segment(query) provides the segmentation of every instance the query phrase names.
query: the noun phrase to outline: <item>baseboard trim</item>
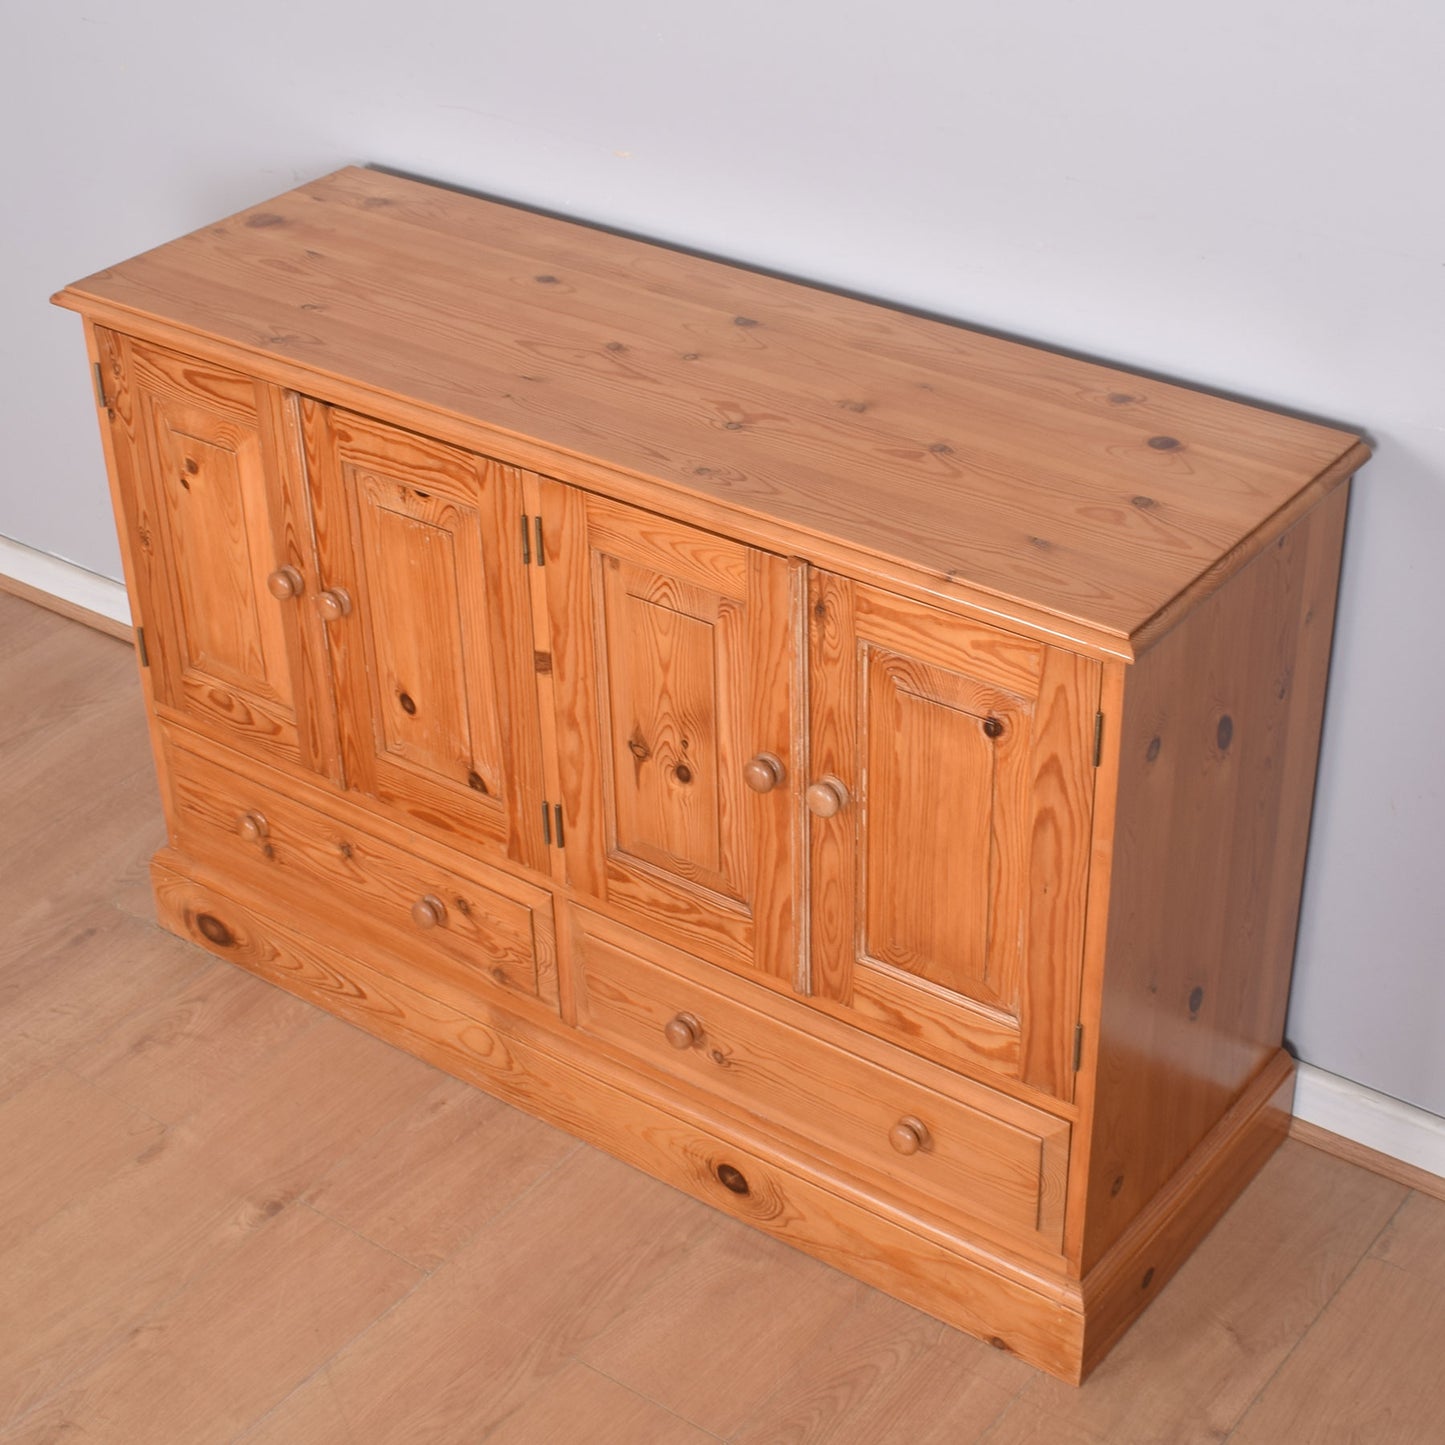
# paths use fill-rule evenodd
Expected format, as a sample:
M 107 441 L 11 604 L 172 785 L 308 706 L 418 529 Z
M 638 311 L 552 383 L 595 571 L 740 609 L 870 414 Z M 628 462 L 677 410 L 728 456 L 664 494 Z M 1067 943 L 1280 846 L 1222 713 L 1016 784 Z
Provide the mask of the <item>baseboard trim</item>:
M 1292 1136 L 1428 1193 L 1445 1198 L 1445 1119 L 1308 1064 L 1298 1065 Z
M 128 641 L 132 635 L 131 613 L 124 585 L 0 535 L 0 590 L 16 595 L 59 614 Z

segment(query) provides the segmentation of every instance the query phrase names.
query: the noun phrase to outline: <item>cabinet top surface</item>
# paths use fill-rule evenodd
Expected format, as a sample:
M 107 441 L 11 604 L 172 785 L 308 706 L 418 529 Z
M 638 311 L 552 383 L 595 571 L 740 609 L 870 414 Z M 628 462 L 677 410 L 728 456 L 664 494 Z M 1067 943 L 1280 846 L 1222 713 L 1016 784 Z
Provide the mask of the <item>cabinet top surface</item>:
M 1342 475 L 1369 455 L 1350 433 L 415 181 L 350 167 L 82 280 L 55 298 L 75 310 L 130 313 L 272 358 L 310 375 L 358 383 L 469 422 L 798 528 L 926 574 L 1128 639 L 1326 473 Z

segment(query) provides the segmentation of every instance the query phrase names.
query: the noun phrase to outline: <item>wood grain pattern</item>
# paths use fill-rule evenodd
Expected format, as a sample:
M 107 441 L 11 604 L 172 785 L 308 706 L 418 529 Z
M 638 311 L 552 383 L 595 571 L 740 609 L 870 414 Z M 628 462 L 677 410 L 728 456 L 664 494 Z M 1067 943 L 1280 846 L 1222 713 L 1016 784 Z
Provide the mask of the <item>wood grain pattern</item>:
M 517 1414 L 543 1413 L 554 1389 L 566 1390 L 564 1373 L 584 1345 L 668 1273 L 712 1227 L 711 1217 L 696 1202 L 652 1182 L 594 1150 L 582 1150 L 559 1166 L 548 1189 L 537 1192 L 526 1209 L 507 1211 L 486 1225 L 402 1303 L 342 1351 L 264 1423 L 253 1439 L 278 1445 L 304 1440 L 476 1440 Z
M 77 1202 L 160 1145 L 165 1125 L 95 1088 L 64 1068 L 48 1072 L 0 1103 L 0 1148 L 9 1162 L 0 1184 L 0 1257 L 52 1217 Z
M 691 1247 L 678 1267 L 583 1348 L 582 1358 L 608 1377 L 692 1419 L 714 1438 L 729 1438 L 771 1394 L 780 1376 L 793 1370 L 817 1343 L 837 1328 L 857 1298 L 858 1286 L 846 1277 L 770 1239 L 760 1252 L 744 1227 L 725 1221 Z
M 603 725 L 610 744 L 607 769 L 614 832 L 609 852 L 630 857 L 739 902 L 746 887 L 738 814 L 745 802 L 740 759 L 728 754 L 726 734 L 735 729 L 736 697 L 718 691 L 719 678 L 739 678 L 740 610 L 674 579 L 643 571 L 609 556 L 602 567 L 598 650 L 605 662 L 608 713 Z
M 182 1123 L 217 1097 L 266 1066 L 269 1056 L 308 1030 L 315 1021 L 289 1007 L 284 999 L 257 991 L 240 971 L 215 965 L 175 991 L 150 998 L 139 1008 L 67 1057 L 67 1067 L 102 1091 L 168 1126 Z
M 160 661 L 142 671 L 172 840 L 155 865 L 159 917 L 173 930 L 591 1139 L 707 1201 L 1074 1378 L 1099 1358 L 1277 1143 L 1287 1063 L 1279 1052 L 1349 474 L 1369 453 L 1349 434 L 402 180 L 350 169 L 73 286 L 56 299 L 87 314 L 127 568 Z M 88 1066 L 170 1113 L 190 1106 L 170 1047 L 158 1075 L 114 1053 Z M 524 1409 L 553 1364 L 498 1337 Z M 369 1195 L 351 1178 L 352 1214 L 380 1233 L 387 1190 Z M 310 1392 L 286 1422 L 315 1434 L 338 1425 Z M 29 902 L 12 933 L 33 937 L 45 909 Z M 39 1047 L 8 1080 L 23 1089 L 47 1054 Z M 414 1218 L 397 1241 L 433 1258 Z
M 1020 978 L 1020 1014 L 1028 1020 L 1053 1020 L 1055 1027 L 1033 1027 L 1022 1031 L 1021 1078 L 1065 1098 L 1072 1098 L 1079 1067 L 1073 1026 L 1080 1020 L 1082 957 L 1087 920 L 1090 827 L 1097 794 L 1094 761 L 1095 728 L 1104 724 L 1097 709 L 1101 694 L 1101 667 L 1097 662 L 1051 647 L 1045 654 L 1031 729 L 1033 746 L 1028 765 L 1031 833 L 1026 843 L 1027 871 L 1022 908 L 1028 948 Z
M 319 631 L 296 600 L 281 601 L 266 593 L 265 579 L 276 567 L 289 566 L 313 588 L 317 572 L 305 499 L 286 422 L 287 404 L 278 392 L 232 370 L 217 368 L 97 330 L 108 391 L 111 447 L 126 511 L 139 615 L 150 623 L 157 702 L 191 725 L 333 776 L 335 748 L 327 672 Z
M 1286 1437 L 1303 1445 L 1343 1445 L 1364 1439 L 1387 1445 L 1409 1445 L 1438 1434 L 1445 1411 L 1445 1383 L 1438 1374 L 1420 1379 L 1413 1363 L 1423 1337 L 1427 1339 L 1445 1318 L 1445 1288 L 1367 1258 L 1341 1290 L 1339 1296 L 1244 1417 L 1233 1437 L 1241 1445 L 1266 1445 Z M 1370 1340 L 1379 1353 L 1364 1361 L 1358 1348 L 1361 1336 Z
M 862 1286 L 840 1315 L 836 1274 L 785 1265 L 789 1294 L 759 1351 L 755 1316 L 780 1263 L 769 1238 L 733 1229 L 692 1199 L 324 1019 L 308 1006 L 135 918 L 133 869 L 161 836 L 130 650 L 9 597 L 0 597 L 0 690 L 25 704 L 0 711 L 0 895 L 12 924 L 0 942 L 0 1079 L 26 1079 L 0 1106 L 0 1141 L 13 1168 L 0 1179 L 0 1214 L 19 1231 L 0 1242 L 0 1400 L 47 1355 L 46 1395 L 0 1439 L 51 1439 L 68 1412 L 105 1438 L 148 1438 L 150 1419 L 185 1422 L 169 1435 L 268 1442 L 500 1438 L 523 1443 L 593 1437 L 687 1442 L 728 1404 L 724 1383 L 735 1373 L 750 1410 L 734 1445 L 869 1445 L 892 1439 L 919 1444 L 1209 1445 L 1222 1439 L 1364 1438 L 1385 1445 L 1431 1440 L 1444 1320 L 1434 1290 L 1445 1282 L 1445 1211 L 1435 1198 L 1289 1139 L 1082 1389 L 1045 1379 L 1017 1359 Z M 980 1087 L 779 994 L 669 949 L 668 969 L 790 1023 L 809 1014 L 814 1033 L 942 1090 Z M 276 1227 L 299 1219 L 296 1192 L 345 1227 L 434 1271 L 397 1304 L 379 1291 L 363 1309 L 331 1311 L 331 1301 L 365 1299 L 375 1256 L 325 1232 L 274 1248 Z M 649 1393 L 611 1383 L 570 1355 L 597 1350 Z M 139 1150 L 138 1109 L 170 1123 L 165 1148 Z M 263 1420 L 236 1422 L 280 1398 L 308 1365 L 317 1370 Z M 198 1231 L 194 1201 L 217 1203 L 216 1232 Z M 267 766 L 232 752 L 235 770 L 269 777 Z M 141 1382 L 166 1374 L 137 1421 Z M 677 1360 L 646 1375 L 656 1341 Z M 59 1347 L 72 1334 L 100 1346 L 73 1356 Z M 422 838 L 420 854 L 449 856 Z
M 544 891 L 498 875 L 479 883 L 480 864 L 461 874 L 441 868 L 288 798 L 285 794 L 247 782 L 194 754 L 179 740 L 170 747 L 172 800 L 177 820 L 175 841 L 190 854 L 283 899 L 323 930 L 335 920 L 342 928 L 355 927 L 346 916 L 360 920 L 379 944 L 417 958 L 437 977 L 435 986 L 467 993 L 478 988 L 557 1001 L 556 952 L 550 898 Z M 443 915 L 436 926 L 419 930 L 411 913 L 418 900 L 431 896 L 443 903 Z M 258 813 L 267 821 L 266 837 L 250 844 L 237 833 L 238 819 Z
M 810 606 L 810 776 L 837 776 L 853 799 L 835 818 L 810 820 L 813 988 L 822 1003 L 849 1009 L 858 1022 L 923 1051 L 1000 1071 L 1067 1099 L 1072 1091 L 1071 1041 L 1077 1008 L 1093 786 L 1091 748 L 1098 665 L 1020 639 L 988 637 L 877 589 L 814 573 Z
M 982 693 L 970 679 L 870 646 L 863 657 L 865 748 L 858 774 L 867 778 L 863 838 L 858 948 L 866 960 L 932 981 L 943 988 L 1016 1015 L 1019 1005 L 1018 954 L 1006 946 L 1022 882 L 1027 796 L 1020 797 L 1020 757 L 1027 752 L 1028 718 Z M 1008 713 L 1000 747 L 986 735 L 981 722 Z M 927 786 L 912 773 L 920 759 L 927 759 Z M 942 831 L 944 846 L 918 846 Z
M 1407 1198 L 1363 1259 L 1243 1417 L 1234 1438 L 1251 1445 L 1288 1437 L 1312 1445 L 1367 1441 L 1388 1445 L 1412 1445 L 1436 1435 L 1445 1403 L 1437 1369 L 1420 1367 L 1439 1358 L 1432 1339 L 1445 1321 L 1445 1205 L 1417 1192 Z
M 1160 1441 L 1202 1445 L 1228 1438 L 1252 1403 L 1329 1306 L 1404 1198 L 1398 1186 L 1286 1141 L 1266 1168 L 1275 1187 L 1252 1185 L 1161 1296 L 1079 1391 L 1036 1377 L 1020 1391 L 1021 1420 L 1006 1417 L 995 1437 L 1012 1445 L 1055 1439 L 1136 1445 Z M 1368 1336 L 1354 1335 L 1355 1349 L 1373 1350 Z M 1346 1408 L 1349 1397 L 1340 1388 L 1335 1407 Z M 1294 1433 L 1287 1429 L 1275 1438 L 1293 1445 Z
M 1006 1119 L 936 1094 L 840 1050 L 800 1036 L 796 1030 L 708 989 L 695 987 L 614 942 L 581 919 L 574 956 L 578 1027 L 626 1050 L 666 1076 L 695 1081 L 710 1095 L 759 1117 L 771 1128 L 789 1129 L 804 1149 L 828 1148 L 841 1166 L 857 1168 L 880 1188 L 918 1202 L 944 1217 L 983 1223 L 985 1231 L 1009 1244 L 1058 1249 L 1070 1128 L 1063 1122 L 1015 1105 Z M 928 1146 L 906 1159 L 889 1146 L 889 1129 L 908 1115 L 922 1119 L 932 1137 Z M 697 1020 L 697 1043 L 679 1050 L 665 1036 L 666 1023 L 682 1013 Z
M 538 1441 L 586 1440 L 589 1445 L 631 1445 L 644 1439 L 651 1445 L 713 1445 L 717 1438 L 662 1406 L 583 1364 L 574 1363 L 564 1368 L 547 1386 L 511 1412 L 488 1436 L 489 1445 L 532 1445 Z
M 906 1225 L 875 1195 L 862 1207 L 850 1197 L 858 1187 L 808 1166 L 765 1136 L 728 1126 L 714 1116 L 703 1129 L 679 1116 L 677 1100 L 660 1093 L 650 1100 L 643 1080 L 626 1070 L 609 1072 L 604 1060 L 576 1052 L 551 1034 L 542 1045 L 516 1019 L 487 1024 L 417 992 L 414 987 L 291 933 L 247 907 L 175 871 L 175 855 L 161 855 L 153 866 L 161 921 L 200 944 L 563 1128 L 584 1134 L 607 1151 L 769 1233 L 1052 1371 L 1076 1378 L 1082 1342 L 1082 1318 L 1059 1283 L 985 1251 L 962 1234 L 950 1239 L 911 1220 Z M 730 1169 L 748 1184 L 746 1194 L 721 1181 Z M 201 924 L 203 916 L 220 920 L 223 930 Z
M 7 1308 L 0 1317 L 0 1357 L 5 1363 L 0 1400 L 0 1428 L 49 1398 L 89 1362 L 116 1348 L 204 1264 L 217 1265 L 278 1213 L 312 1180 L 431 1086 L 431 1078 L 413 1061 L 319 1015 L 307 1032 L 274 1054 L 250 1098 L 224 1094 L 73 1207 L 51 1217 L 0 1259 Z
M 552 671 L 563 734 L 562 784 L 568 828 L 567 868 L 574 885 L 646 921 L 651 931 L 716 963 L 791 979 L 797 964 L 792 860 L 798 845 L 798 764 L 793 752 L 795 603 L 792 570 L 783 559 L 552 485 L 544 487 Z M 763 751 L 778 757 L 786 772 L 784 784 L 763 795 L 746 788 L 742 770 Z
M 817 1342 L 784 1382 L 732 1439 L 734 1445 L 803 1445 L 816 1440 L 835 1445 L 874 1445 L 892 1438 L 913 1445 L 976 1445 L 1002 1413 L 1028 1373 L 1021 1363 L 977 1341 L 939 1327 L 938 1323 L 901 1303 L 872 1292 L 864 1297 Z
M 49 1071 L 102 1023 L 115 1024 L 134 1011 L 149 994 L 182 988 L 204 970 L 194 950 L 170 943 L 149 953 L 133 972 L 115 968 L 116 951 L 129 947 L 152 926 L 107 906 L 78 907 L 73 896 L 48 899 L 48 907 L 20 916 L 0 955 L 5 988 L 16 1000 L 0 1023 L 0 1099 L 7 1098 Z M 134 795 L 149 800 L 151 785 L 148 778 Z M 77 993 L 87 999 L 84 1012 L 75 1007 Z M 21 869 L 11 867 L 11 876 L 27 876 Z M 44 875 L 39 868 L 28 877 L 37 880 Z
M 1294 1061 L 1281 1049 L 1190 1157 L 1189 1161 L 1084 1278 L 1086 1321 L 1083 1371 L 1087 1372 L 1097 1365 L 1138 1314 L 1149 1306 L 1228 1207 L 1284 1141 L 1293 1095 Z
M 539 868 L 547 857 L 537 821 L 542 800 L 541 756 L 528 587 L 517 542 L 517 523 L 522 514 L 522 479 L 517 471 L 370 420 L 312 405 L 303 407 L 323 584 L 347 592 L 355 611 L 329 628 L 349 785 L 453 844 L 495 850 Z
M 1126 683 L 1107 945 L 1083 1266 L 1086 1271 L 1185 1159 L 1279 1046 L 1295 935 L 1330 645 L 1347 489 L 1340 489 L 1287 533 L 1131 669 Z
M 578 951 L 585 946 L 581 935 L 600 937 L 612 947 L 639 954 L 692 985 L 729 998 L 748 1009 L 765 1014 L 790 1028 L 872 1063 L 883 1070 L 1027 1128 L 1031 1127 L 1041 1112 L 1070 1123 L 1078 1115 L 1075 1106 L 994 1074 L 976 1081 L 967 1072 L 890 1043 L 878 1033 L 858 1029 L 844 1011 L 824 1012 L 822 1000 L 795 992 L 781 980 L 721 971 L 705 960 L 664 943 L 588 901 L 567 905 L 560 921 L 568 961 L 563 974 L 576 973 Z
M 221 1445 L 277 1403 L 376 1314 L 401 1298 L 419 1277 L 417 1271 L 394 1256 L 298 1205 L 268 1222 L 147 1317 L 146 1321 L 26 1419 L 10 1439 L 32 1443 L 66 1438 L 183 1440 Z M 294 1272 L 301 1267 L 316 1271 L 313 1288 L 293 1289 Z
M 1348 435 L 1119 372 L 399 179 L 352 169 L 314 183 L 72 286 L 58 300 L 154 312 L 195 333 L 270 352 L 319 379 L 340 373 L 499 432 L 544 438 L 553 448 L 726 501 L 737 512 L 764 508 L 796 528 L 841 539 L 997 597 L 1035 602 L 1127 638 L 1355 443 Z M 417 260 L 401 275 L 391 260 L 399 245 Z M 940 427 L 934 403 L 969 427 Z
M 1113 860 L 1119 773 L 1121 764 L 1119 719 L 1123 716 L 1125 691 L 1130 668 L 1115 661 L 1101 667 L 1094 816 L 1090 839 L 1083 956 L 1080 972 L 1078 1059 L 1073 1099 L 1080 1119 L 1091 1118 L 1100 1070 L 1101 1013 L 1104 975 L 1108 963 L 1107 922 L 1113 877 Z M 1075 1132 L 1075 1148 L 1071 1161 L 1065 1232 L 1065 1250 L 1073 1278 L 1080 1275 L 1087 1210 L 1088 1183 L 1095 1140 L 1091 1129 Z
M 305 1204 L 422 1269 L 434 1270 L 463 1247 L 482 1227 L 518 1201 L 577 1148 L 576 1141 L 454 1079 L 443 1079 L 418 1105 L 337 1164 L 303 1196 Z
M 1445 1202 L 1418 1190 L 1413 1190 L 1372 1245 L 1369 1255 L 1396 1268 L 1416 1274 L 1438 1287 L 1445 1288 Z
M 345 1445 L 360 1438 L 387 1442 L 414 1439 L 474 1441 L 537 1396 L 547 1396 L 565 1364 L 544 1344 L 509 1325 L 497 1312 L 495 1295 L 485 1280 L 454 1269 L 440 1271 L 299 1387 L 245 1436 L 248 1445 L 295 1445 L 299 1440 L 324 1445 Z

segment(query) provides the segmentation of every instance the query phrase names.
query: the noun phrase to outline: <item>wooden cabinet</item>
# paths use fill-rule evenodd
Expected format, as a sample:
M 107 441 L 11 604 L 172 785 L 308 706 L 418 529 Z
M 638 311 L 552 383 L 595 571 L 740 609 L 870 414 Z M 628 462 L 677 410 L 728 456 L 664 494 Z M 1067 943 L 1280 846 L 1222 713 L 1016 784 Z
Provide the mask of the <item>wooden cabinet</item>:
M 1283 1136 L 1293 1065 L 1281 1046 L 1350 476 L 1369 454 L 1350 434 L 392 177 L 348 169 L 73 285 L 56 299 L 85 315 L 171 835 L 153 868 L 160 919 L 174 930 L 732 1213 L 1067 1378 L 1080 1379 L 1161 1287 Z

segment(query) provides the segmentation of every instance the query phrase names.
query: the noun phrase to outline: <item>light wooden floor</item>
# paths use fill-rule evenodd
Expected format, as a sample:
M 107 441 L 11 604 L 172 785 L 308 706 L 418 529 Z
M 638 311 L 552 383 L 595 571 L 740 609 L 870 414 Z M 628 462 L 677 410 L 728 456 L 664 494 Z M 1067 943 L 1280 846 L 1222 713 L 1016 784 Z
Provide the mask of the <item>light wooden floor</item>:
M 0 594 L 0 1398 L 0 1441 L 173 1442 L 486 1442 L 490 1445 L 799 1445 L 803 1442 L 864 1445 L 1151 1445 L 1445 1442 L 1445 1204 L 1291 1141 L 1087 1386 L 1076 1392 L 725 1218 L 159 931 L 152 920 L 144 863 L 162 835 L 131 655 L 125 645 Z

